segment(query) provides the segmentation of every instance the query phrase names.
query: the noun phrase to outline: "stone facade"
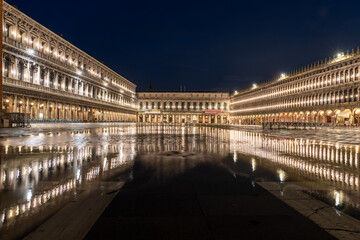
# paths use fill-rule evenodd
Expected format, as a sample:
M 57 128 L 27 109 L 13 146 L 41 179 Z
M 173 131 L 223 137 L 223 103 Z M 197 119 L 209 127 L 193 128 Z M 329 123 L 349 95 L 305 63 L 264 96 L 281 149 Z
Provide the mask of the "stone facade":
M 9 112 L 29 112 L 32 119 L 95 121 L 136 121 L 136 85 L 126 79 L 98 61 L 21 12 L 11 5 L 4 2 L 3 11 L 3 56 L 3 107 Z
M 360 99 L 359 95 L 360 87 L 359 75 L 360 59 L 360 50 L 345 53 L 341 53 L 334 57 L 302 68 L 293 72 L 288 75 L 284 74 L 279 78 L 259 85 L 254 85 L 252 89 L 245 90 L 238 92 L 231 96 L 231 123 L 240 124 L 260 124 L 263 122 L 316 122 L 337 124 L 344 125 L 358 125 L 360 122 Z
M 138 122 L 143 123 L 197 123 L 220 124 L 227 124 L 229 121 L 229 93 L 213 92 L 138 92 L 137 96 L 139 101 L 138 110 Z

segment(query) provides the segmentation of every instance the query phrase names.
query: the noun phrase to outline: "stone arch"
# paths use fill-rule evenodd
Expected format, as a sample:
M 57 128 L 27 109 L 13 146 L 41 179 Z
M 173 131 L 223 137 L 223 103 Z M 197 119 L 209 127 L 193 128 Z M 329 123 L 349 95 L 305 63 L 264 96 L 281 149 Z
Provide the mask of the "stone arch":
M 360 124 L 360 108 L 354 108 L 353 111 L 353 124 L 356 124 L 358 127 Z

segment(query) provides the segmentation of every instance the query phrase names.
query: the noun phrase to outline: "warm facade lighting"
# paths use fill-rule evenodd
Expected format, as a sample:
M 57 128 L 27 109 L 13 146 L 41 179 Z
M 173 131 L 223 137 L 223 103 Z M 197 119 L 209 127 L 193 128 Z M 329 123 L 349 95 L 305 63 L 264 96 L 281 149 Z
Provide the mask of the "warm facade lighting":
M 30 48 L 26 50 L 28 51 L 27 52 L 30 54 L 34 54 L 36 52 L 32 49 Z

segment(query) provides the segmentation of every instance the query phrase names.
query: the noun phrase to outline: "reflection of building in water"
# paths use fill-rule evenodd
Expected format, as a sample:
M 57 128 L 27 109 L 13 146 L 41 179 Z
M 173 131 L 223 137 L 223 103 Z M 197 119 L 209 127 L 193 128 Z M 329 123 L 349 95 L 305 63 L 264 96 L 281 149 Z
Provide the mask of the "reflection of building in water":
M 3 51 L 3 73 L 4 107 L 10 112 L 29 112 L 32 119 L 60 119 L 75 120 L 136 121 L 136 85 L 129 81 L 100 62 L 79 49 L 61 37 L 27 16 L 16 8 L 4 2 Z
M 14 221 L 14 218 L 22 215 L 43 206 L 50 202 L 53 202 L 65 194 L 75 191 L 80 185 L 85 184 L 89 181 L 105 178 L 120 169 L 131 165 L 135 156 L 135 143 L 130 141 L 117 144 L 109 144 L 105 143 L 101 146 L 86 146 L 79 148 L 71 146 L 40 146 L 36 147 L 22 146 L 4 146 L 2 158 L 0 166 L 0 191 L 3 196 L 11 194 L 15 195 L 11 197 L 5 197 L 0 204 L 0 228 L 10 221 Z M 104 129 L 77 131 L 72 133 L 81 135 L 85 134 L 100 133 L 110 134 L 116 136 L 120 133 L 125 134 L 133 134 L 135 128 L 104 128 Z
M 227 144 L 229 140 L 229 134 L 228 130 L 216 128 L 185 126 L 171 126 L 171 127 L 160 125 L 144 125 L 140 126 L 137 126 L 137 132 L 139 144 L 137 146 L 138 152 L 143 153 L 175 151 L 193 152 L 200 153 L 225 155 L 229 153 L 229 145 Z
M 236 131 L 230 130 L 230 148 L 232 152 L 239 152 L 254 155 L 266 159 L 275 163 L 283 168 L 298 174 L 304 177 L 309 177 L 322 182 L 327 182 L 332 184 L 339 188 L 359 191 L 359 179 L 360 175 L 359 170 L 359 146 L 343 146 L 339 144 L 334 145 L 320 141 L 312 141 L 300 139 L 272 138 L 259 133 Z
M 340 53 L 334 57 L 299 69 L 287 75 L 283 74 L 278 78 L 268 82 L 259 85 L 255 85 L 250 89 L 237 92 L 231 97 L 231 121 L 234 123 L 247 124 L 258 124 L 269 121 L 282 122 L 313 122 L 347 124 L 360 124 L 360 106 L 358 103 L 360 99 L 359 90 L 359 63 L 360 49 L 354 52 Z
M 167 123 L 204 123 L 223 124 L 227 124 L 229 119 L 229 113 L 228 109 L 229 103 L 229 93 L 219 92 L 156 92 L 151 91 L 147 92 L 138 92 L 137 94 L 139 99 L 138 122 Z
M 156 180 L 161 182 L 179 175 L 193 168 L 202 163 L 219 163 L 224 157 L 228 156 L 230 150 L 228 142 L 229 140 L 229 131 L 224 129 L 204 127 L 183 126 L 177 125 L 172 126 L 146 125 L 137 126 L 138 141 L 137 150 L 139 154 L 135 162 L 140 162 L 143 167 L 151 169 Z

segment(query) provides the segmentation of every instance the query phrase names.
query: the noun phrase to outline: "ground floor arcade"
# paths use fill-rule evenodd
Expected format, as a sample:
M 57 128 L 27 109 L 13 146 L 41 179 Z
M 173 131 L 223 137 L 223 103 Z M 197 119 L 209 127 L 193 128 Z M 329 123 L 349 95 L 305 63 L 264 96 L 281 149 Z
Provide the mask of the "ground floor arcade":
M 34 97 L 30 97 L 12 94 L 5 94 L 3 98 L 3 108 L 5 108 L 7 112 L 11 112 L 30 113 L 30 118 L 34 120 L 73 120 L 86 122 L 87 121 L 117 121 L 136 122 L 136 113 L 117 111 L 110 109 L 96 107 L 89 105 L 84 105 L 63 101 L 58 101 L 47 99 L 43 99 Z
M 341 125 L 355 125 L 360 126 L 360 108 L 354 108 L 341 108 L 318 110 L 304 111 L 284 112 L 261 114 L 234 116 L 230 116 L 230 122 L 234 124 L 249 125 L 258 125 L 264 122 L 302 122 L 321 123 L 325 123 Z
M 225 113 L 217 114 L 196 114 L 192 113 L 186 114 L 176 114 L 172 113 L 170 114 L 166 113 L 162 114 L 155 114 L 141 113 L 142 112 L 138 113 L 138 122 L 143 123 L 196 123 L 219 124 L 225 124 L 229 123 L 229 115 Z

